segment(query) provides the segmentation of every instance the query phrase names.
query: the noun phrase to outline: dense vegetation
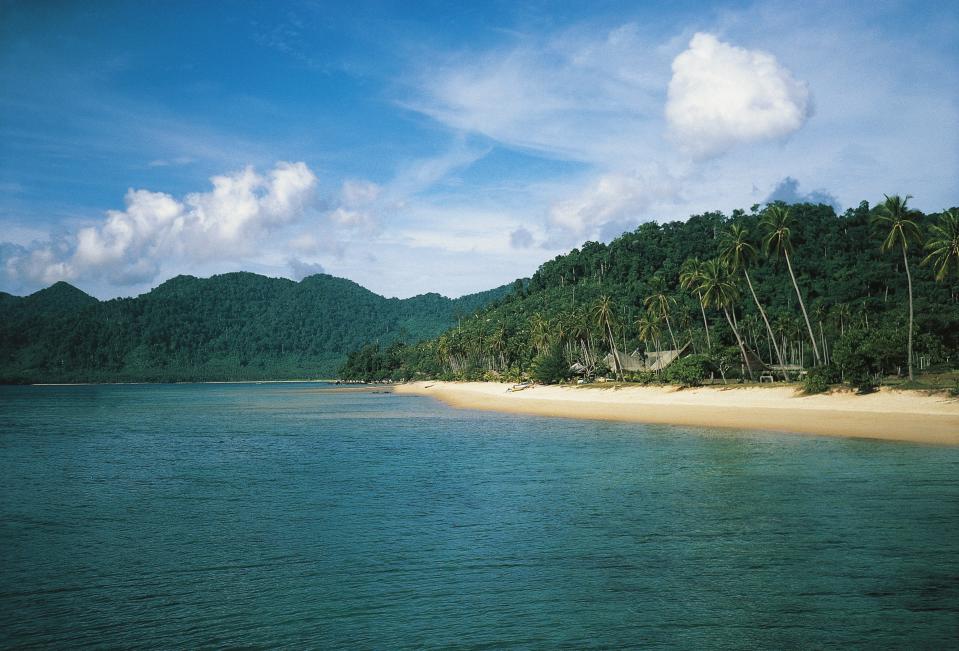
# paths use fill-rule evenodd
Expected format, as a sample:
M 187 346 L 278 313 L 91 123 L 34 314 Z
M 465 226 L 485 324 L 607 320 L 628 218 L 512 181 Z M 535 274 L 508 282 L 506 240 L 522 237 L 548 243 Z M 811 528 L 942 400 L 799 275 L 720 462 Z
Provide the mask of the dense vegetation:
M 351 353 L 340 374 L 345 378 L 402 379 L 421 377 L 535 379 L 552 382 L 570 378 L 573 365 L 584 375 L 614 374 L 623 379 L 697 384 L 706 376 L 747 379 L 762 372 L 796 380 L 802 369 L 812 369 L 805 383 L 813 391 L 844 379 L 864 388 L 888 374 L 906 375 L 932 367 L 955 366 L 959 345 L 959 274 L 953 273 L 959 254 L 959 221 L 956 210 L 926 216 L 909 208 L 907 198 L 892 197 L 872 208 L 865 202 L 839 216 L 829 205 L 777 203 L 727 215 L 716 212 L 697 215 L 684 222 L 646 223 L 607 244 L 592 242 L 543 264 L 525 287 L 520 287 L 435 339 L 409 346 L 397 340 L 385 348 L 372 342 Z M 639 356 L 688 344 L 695 355 L 661 372 L 625 372 L 619 360 L 634 350 Z
M 249 273 L 232 273 L 205 279 L 179 275 L 140 297 L 101 302 L 63 281 L 25 298 L 0 293 L 0 382 L 175 381 L 266 379 L 333 377 L 348 351 L 372 340 L 388 345 L 395 340 L 414 342 L 438 335 L 462 317 L 509 291 L 504 287 L 452 300 L 432 293 L 404 300 L 383 298 L 350 281 L 326 275 L 311 276 L 298 283 L 285 279 L 269 278 Z

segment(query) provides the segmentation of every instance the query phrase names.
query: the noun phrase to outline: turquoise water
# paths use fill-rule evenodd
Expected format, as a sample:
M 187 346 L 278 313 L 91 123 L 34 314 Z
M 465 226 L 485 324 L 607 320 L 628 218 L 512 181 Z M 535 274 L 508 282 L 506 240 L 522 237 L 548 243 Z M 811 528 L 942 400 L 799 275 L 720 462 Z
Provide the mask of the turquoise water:
M 0 387 L 0 646 L 376 648 L 679 648 L 954 647 L 959 639 L 959 448 L 510 416 L 453 410 L 426 398 L 339 392 L 313 385 L 193 385 L 172 386 Z

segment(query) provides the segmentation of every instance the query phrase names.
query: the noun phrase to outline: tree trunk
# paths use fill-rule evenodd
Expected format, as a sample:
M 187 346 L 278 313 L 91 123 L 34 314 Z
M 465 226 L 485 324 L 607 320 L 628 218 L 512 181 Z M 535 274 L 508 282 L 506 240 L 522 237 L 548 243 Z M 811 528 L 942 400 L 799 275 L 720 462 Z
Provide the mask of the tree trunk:
M 760 303 L 754 290 L 748 271 L 743 266 L 743 271 L 752 296 L 764 322 L 769 337 L 775 348 L 776 357 L 782 369 L 782 373 L 784 380 L 788 381 L 789 379 L 780 349 L 776 343 L 771 327 L 765 312 Z
M 707 341 L 707 348 L 711 353 L 711 343 L 708 324 L 707 318 L 706 316 L 701 293 L 697 292 L 699 298 L 701 310 L 703 318 Z
M 817 365 L 821 365 L 822 361 L 818 349 L 811 325 L 793 270 L 788 252 L 784 250 L 785 257 L 787 265 L 801 308 L 807 328 L 810 340 L 812 344 Z
M 729 312 L 727 308 L 723 306 L 723 310 L 729 324 L 736 338 L 746 370 L 749 374 L 751 380 L 754 380 L 754 376 L 749 362 L 745 348 L 738 330 L 734 324 Z
M 902 246 L 909 293 L 909 320 L 908 343 L 908 370 L 910 383 L 914 380 L 913 365 L 913 300 L 911 275 L 908 263 L 907 252 L 904 240 Z
M 675 337 L 674 337 L 670 322 L 667 314 L 664 314 L 664 316 L 670 335 L 672 343 L 673 343 L 674 349 L 678 350 L 678 347 L 676 343 Z

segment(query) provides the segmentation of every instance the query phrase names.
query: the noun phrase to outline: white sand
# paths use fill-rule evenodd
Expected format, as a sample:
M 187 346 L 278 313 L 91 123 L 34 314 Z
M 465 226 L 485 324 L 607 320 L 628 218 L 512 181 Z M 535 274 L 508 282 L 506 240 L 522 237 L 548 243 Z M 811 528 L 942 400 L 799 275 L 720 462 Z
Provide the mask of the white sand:
M 506 392 L 510 384 L 492 383 L 418 382 L 396 386 L 396 393 L 430 396 L 456 407 L 546 416 L 775 431 L 959 445 L 959 400 L 946 395 L 884 389 L 868 395 L 858 395 L 850 391 L 835 391 L 829 394 L 803 396 L 791 387 L 715 387 L 688 389 L 665 387 L 613 386 L 536 386 L 517 392 Z

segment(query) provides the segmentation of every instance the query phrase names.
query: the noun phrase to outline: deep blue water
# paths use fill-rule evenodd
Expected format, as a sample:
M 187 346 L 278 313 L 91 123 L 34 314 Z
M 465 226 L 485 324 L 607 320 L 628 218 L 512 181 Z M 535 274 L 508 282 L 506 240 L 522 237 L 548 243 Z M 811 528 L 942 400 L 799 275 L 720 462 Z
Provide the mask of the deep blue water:
M 0 387 L 0 646 L 377 648 L 674 648 L 949 647 L 959 641 L 959 448 L 797 436 L 535 418 L 453 410 L 426 398 L 334 391 L 314 385 L 183 385 L 161 386 Z

